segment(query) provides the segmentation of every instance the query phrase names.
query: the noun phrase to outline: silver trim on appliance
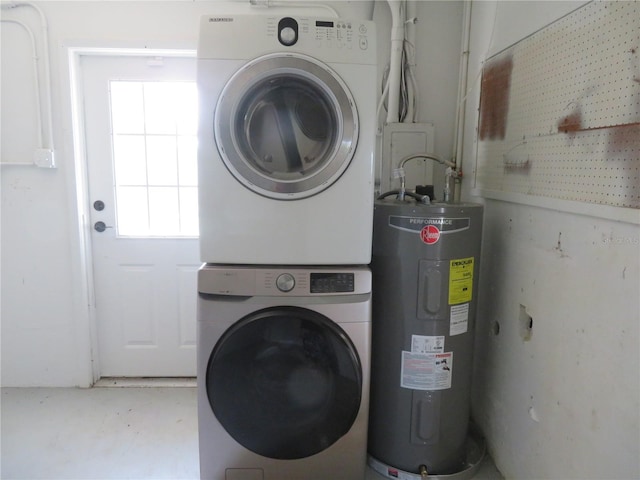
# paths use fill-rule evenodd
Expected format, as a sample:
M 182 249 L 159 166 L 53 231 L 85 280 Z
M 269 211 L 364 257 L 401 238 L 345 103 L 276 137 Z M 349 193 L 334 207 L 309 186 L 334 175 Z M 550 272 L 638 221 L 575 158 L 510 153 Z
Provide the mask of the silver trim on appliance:
M 335 182 L 346 170 L 354 155 L 358 139 L 359 127 L 356 104 L 346 84 L 326 65 L 306 55 L 277 53 L 266 55 L 249 62 L 235 73 L 225 86 L 219 98 L 215 111 L 213 128 L 218 149 L 225 165 L 232 175 L 247 188 L 266 197 L 282 200 L 302 199 L 319 193 Z M 305 100 L 291 100 L 294 90 Z

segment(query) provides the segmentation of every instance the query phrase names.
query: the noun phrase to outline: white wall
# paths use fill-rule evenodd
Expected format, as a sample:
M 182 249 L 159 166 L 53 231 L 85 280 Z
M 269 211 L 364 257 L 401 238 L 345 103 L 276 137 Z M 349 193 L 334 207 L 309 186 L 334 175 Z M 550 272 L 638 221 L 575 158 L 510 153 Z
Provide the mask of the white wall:
M 496 465 L 507 478 L 529 479 L 574 478 L 640 478 L 640 356 L 639 352 L 640 228 L 637 222 L 620 221 L 589 215 L 589 210 L 564 201 L 540 201 L 537 206 L 473 197 L 473 180 L 464 183 L 464 197 L 486 204 L 473 392 L 473 415 L 485 434 Z M 573 2 L 473 2 L 470 91 L 467 112 L 464 164 L 466 172 L 474 171 L 480 70 L 482 58 L 505 48 L 581 5 Z M 626 212 L 625 218 L 640 220 L 640 212 Z M 527 332 L 528 317 L 532 318 L 532 331 Z
M 73 148 L 69 70 L 67 51 L 69 47 L 111 47 L 196 49 L 199 17 L 225 7 L 218 1 L 150 1 L 135 2 L 94 1 L 36 2 L 48 19 L 52 70 L 54 137 L 58 168 L 54 170 L 6 166 L 1 167 L 2 225 L 2 350 L 1 381 L 3 386 L 89 386 L 93 379 L 91 296 L 84 288 L 86 284 L 76 199 L 76 172 Z M 421 120 L 436 123 L 436 151 L 443 156 L 451 155 L 461 24 L 462 2 L 419 2 L 418 79 L 423 93 Z M 2 23 L 2 86 L 11 86 L 18 75 L 25 79 L 25 89 L 17 95 L 2 95 L 3 155 L 9 150 L 10 160 L 30 162 L 35 136 L 33 128 L 21 128 L 17 136 L 8 121 L 18 113 L 32 126 L 35 118 L 30 82 L 31 57 L 25 35 L 13 26 Z M 387 40 L 390 35 L 390 14 L 386 2 L 376 2 L 375 19 L 378 24 L 380 71 L 388 60 Z M 34 9 L 22 7 L 2 12 L 2 18 L 13 18 L 26 22 L 39 37 L 39 20 Z M 344 16 L 369 14 L 370 6 L 367 2 L 330 2 Z

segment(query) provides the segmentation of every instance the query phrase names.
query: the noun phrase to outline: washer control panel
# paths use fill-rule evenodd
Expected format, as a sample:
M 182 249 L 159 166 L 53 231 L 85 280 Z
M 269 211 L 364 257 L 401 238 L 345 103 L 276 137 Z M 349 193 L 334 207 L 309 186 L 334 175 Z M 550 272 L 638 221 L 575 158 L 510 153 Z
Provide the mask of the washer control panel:
M 198 273 L 198 289 L 201 294 L 226 295 L 233 296 L 311 296 L 334 295 L 348 295 L 370 293 L 371 289 L 371 271 L 366 267 L 358 267 L 341 269 L 320 267 L 312 269 L 287 268 L 269 268 L 235 267 L 212 265 L 204 265 Z

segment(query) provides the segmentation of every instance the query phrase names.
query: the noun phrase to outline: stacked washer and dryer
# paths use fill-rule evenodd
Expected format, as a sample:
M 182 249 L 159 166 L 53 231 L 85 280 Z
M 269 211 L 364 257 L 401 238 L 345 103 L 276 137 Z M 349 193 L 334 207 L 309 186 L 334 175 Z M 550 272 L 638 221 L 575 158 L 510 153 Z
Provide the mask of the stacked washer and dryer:
M 198 275 L 198 402 L 201 478 L 213 480 L 289 480 L 363 479 L 365 474 L 369 393 L 371 309 L 371 274 L 367 266 L 371 257 L 374 175 L 373 168 L 375 109 L 376 50 L 374 24 L 368 21 L 263 15 L 223 15 L 202 18 L 198 53 L 200 236 L 202 267 Z

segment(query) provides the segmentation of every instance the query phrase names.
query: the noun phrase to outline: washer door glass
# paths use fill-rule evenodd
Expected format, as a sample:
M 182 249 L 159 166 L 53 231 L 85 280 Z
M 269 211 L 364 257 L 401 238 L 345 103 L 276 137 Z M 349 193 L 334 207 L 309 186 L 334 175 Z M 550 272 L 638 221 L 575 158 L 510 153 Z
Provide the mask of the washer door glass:
M 206 385 L 209 402 L 218 420 L 232 437 L 246 448 L 265 457 L 279 459 L 298 459 L 313 455 L 326 449 L 347 433 L 355 421 L 361 404 L 362 372 L 357 352 L 348 337 L 340 327 L 319 313 L 296 307 L 278 307 L 258 311 L 239 321 L 224 334 L 215 347 L 209 361 L 206 377 Z
M 271 198 L 282 199 L 300 199 L 316 194 L 334 183 L 349 165 L 356 147 L 358 131 L 357 113 L 353 99 L 346 86 L 336 74 L 312 58 L 299 55 L 278 55 L 262 57 L 246 65 L 233 76 L 224 88 L 215 111 L 214 127 L 216 142 L 223 161 L 235 178 L 252 191 Z

